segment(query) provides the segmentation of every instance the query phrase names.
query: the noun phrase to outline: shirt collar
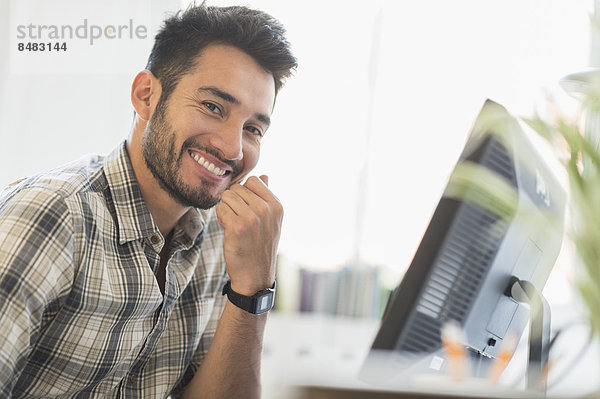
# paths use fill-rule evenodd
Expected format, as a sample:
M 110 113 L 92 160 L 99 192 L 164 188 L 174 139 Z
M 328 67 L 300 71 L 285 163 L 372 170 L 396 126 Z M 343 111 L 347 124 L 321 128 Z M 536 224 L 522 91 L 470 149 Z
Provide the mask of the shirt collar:
M 159 229 L 146 205 L 137 181 L 126 146 L 126 141 L 124 141 L 106 157 L 104 168 L 114 205 L 118 224 L 119 238 L 119 243 L 123 244 L 130 241 L 148 238 L 156 234 L 160 235 Z M 203 230 L 211 210 L 204 211 L 192 208 L 179 220 L 175 228 L 174 235 L 179 237 L 184 245 L 189 248 Z
M 202 242 L 197 240 L 199 236 L 202 232 L 206 223 L 214 212 L 215 208 L 213 208 L 206 210 L 200 210 L 196 208 L 192 208 L 182 216 L 175 227 L 174 236 L 175 240 L 180 243 L 185 249 L 189 249 L 193 244 Z
M 141 239 L 149 237 L 157 233 L 158 229 L 146 205 L 141 193 L 126 147 L 126 142 L 124 141 L 107 156 L 105 161 L 104 170 L 110 190 L 115 209 L 118 224 L 119 236 L 119 243 L 122 244 L 129 241 Z

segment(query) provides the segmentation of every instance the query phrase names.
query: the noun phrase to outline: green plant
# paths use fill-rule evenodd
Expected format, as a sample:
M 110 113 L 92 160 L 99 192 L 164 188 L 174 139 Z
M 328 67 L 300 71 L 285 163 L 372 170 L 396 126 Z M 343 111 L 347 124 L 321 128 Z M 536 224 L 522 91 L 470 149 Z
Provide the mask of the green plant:
M 577 121 L 572 121 L 562 116 L 554 109 L 552 120 L 536 116 L 530 119 L 525 119 L 526 123 L 552 144 L 558 158 L 564 166 L 568 176 L 570 197 L 569 202 L 570 222 L 567 226 L 567 234 L 575 245 L 577 266 L 575 283 L 583 301 L 587 307 L 592 335 L 600 338 L 600 151 L 597 144 L 597 139 L 600 135 L 600 78 L 600 72 L 593 71 L 585 74 L 585 78 L 579 82 L 578 90 L 581 97 L 582 112 L 580 116 L 585 116 L 586 123 L 584 127 Z

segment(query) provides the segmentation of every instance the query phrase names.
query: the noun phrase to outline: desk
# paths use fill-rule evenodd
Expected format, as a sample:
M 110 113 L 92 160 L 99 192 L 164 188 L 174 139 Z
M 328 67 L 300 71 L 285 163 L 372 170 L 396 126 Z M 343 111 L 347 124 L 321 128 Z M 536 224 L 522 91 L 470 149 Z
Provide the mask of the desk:
M 289 314 L 272 312 L 266 327 L 262 377 L 263 381 L 263 399 L 297 398 L 302 399 L 310 397 L 304 395 L 308 392 L 316 398 L 331 398 L 378 397 L 374 396 L 359 396 L 366 392 L 383 397 L 436 399 L 465 397 L 466 392 L 456 393 L 452 396 L 443 396 L 439 393 L 417 391 L 420 396 L 414 391 L 381 392 L 360 381 L 356 377 L 379 326 L 379 320 L 342 318 L 316 314 Z M 572 359 L 580 349 L 587 336 L 586 324 L 580 324 L 566 330 L 557 341 L 557 347 L 553 352 L 559 354 L 556 366 L 550 374 L 548 396 L 559 399 L 587 397 L 597 399 L 600 395 L 595 394 L 600 388 L 600 350 L 596 342 L 570 368 Z M 500 382 L 520 389 L 524 384 L 524 372 L 527 354 L 525 333 L 514 356 Z M 554 327 L 560 327 L 569 322 L 578 311 L 571 306 L 552 308 L 552 323 Z M 553 385 L 554 378 L 566 371 L 570 373 L 562 380 Z M 358 396 L 350 396 L 356 391 Z M 293 390 L 289 387 L 300 387 Z
M 306 387 L 297 387 L 290 389 L 285 398 L 292 399 L 466 399 L 539 399 L 543 397 L 542 395 L 528 394 L 515 392 L 498 394 L 490 393 L 490 395 L 461 393 L 439 393 L 406 390 L 402 391 L 382 391 L 362 389 L 355 389 L 327 387 L 308 386 Z

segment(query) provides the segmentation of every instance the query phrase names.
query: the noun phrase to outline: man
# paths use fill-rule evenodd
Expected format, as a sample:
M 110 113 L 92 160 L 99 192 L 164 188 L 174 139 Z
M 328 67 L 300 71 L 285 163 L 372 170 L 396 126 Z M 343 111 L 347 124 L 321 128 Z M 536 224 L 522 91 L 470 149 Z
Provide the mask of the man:
M 195 6 L 167 20 L 157 36 L 147 67 L 132 82 L 131 99 L 135 112 L 134 126 L 128 139 L 106 157 L 94 156 L 10 185 L 0 198 L 0 397 L 65 397 L 156 398 L 170 396 L 190 398 L 241 397 L 260 397 L 260 357 L 265 323 L 275 287 L 275 260 L 283 211 L 280 203 L 268 187 L 267 176 L 252 176 L 240 184 L 258 162 L 261 138 L 268 128 L 276 94 L 296 65 L 282 26 L 267 14 L 242 7 L 218 7 Z

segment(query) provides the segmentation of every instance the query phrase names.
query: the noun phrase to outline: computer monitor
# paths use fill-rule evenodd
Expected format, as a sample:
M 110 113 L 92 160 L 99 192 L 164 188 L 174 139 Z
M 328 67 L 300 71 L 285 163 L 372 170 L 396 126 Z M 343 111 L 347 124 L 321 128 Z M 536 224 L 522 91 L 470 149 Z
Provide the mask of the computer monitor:
M 530 307 L 510 292 L 510 286 L 516 281 L 525 282 L 530 288 L 541 292 L 561 248 L 566 197 L 564 188 L 517 121 L 501 105 L 487 100 L 475 122 L 462 152 L 410 265 L 398 286 L 392 294 L 382 318 L 381 324 L 360 374 L 361 379 L 374 383 L 393 384 L 396 380 L 424 373 L 446 373 L 440 330 L 450 320 L 462 327 L 467 350 L 484 363 L 496 356 L 503 342 L 511 333 L 521 337 L 530 317 Z M 543 323 L 549 322 L 546 314 Z

